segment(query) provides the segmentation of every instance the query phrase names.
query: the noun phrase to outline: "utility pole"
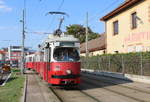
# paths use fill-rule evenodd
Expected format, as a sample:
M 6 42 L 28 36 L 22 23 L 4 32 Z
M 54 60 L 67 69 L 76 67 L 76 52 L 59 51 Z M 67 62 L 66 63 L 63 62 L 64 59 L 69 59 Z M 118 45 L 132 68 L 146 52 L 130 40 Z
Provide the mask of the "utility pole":
M 23 17 L 21 21 L 22 23 L 22 46 L 20 47 L 22 47 L 21 60 L 21 74 L 24 74 L 24 48 L 25 34 L 25 10 L 23 8 Z
M 86 48 L 86 67 L 87 69 L 89 65 L 88 62 L 88 13 L 87 11 L 86 18 L 86 44 L 85 42 L 86 46 L 85 45 Z
M 87 11 L 86 18 L 86 59 L 88 56 L 88 13 Z

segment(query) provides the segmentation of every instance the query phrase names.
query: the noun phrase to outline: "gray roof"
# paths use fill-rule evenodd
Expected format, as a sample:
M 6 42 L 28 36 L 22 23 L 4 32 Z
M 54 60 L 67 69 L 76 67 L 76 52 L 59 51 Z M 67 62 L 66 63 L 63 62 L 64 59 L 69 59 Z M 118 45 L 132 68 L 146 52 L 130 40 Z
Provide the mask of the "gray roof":
M 100 34 L 102 35 L 98 38 L 88 41 L 88 51 L 90 52 L 95 51 L 102 50 L 106 49 L 106 34 Z M 82 43 L 80 47 L 80 51 L 81 53 L 85 53 L 86 52 L 85 48 L 86 50 L 85 45 L 86 47 L 86 43 Z

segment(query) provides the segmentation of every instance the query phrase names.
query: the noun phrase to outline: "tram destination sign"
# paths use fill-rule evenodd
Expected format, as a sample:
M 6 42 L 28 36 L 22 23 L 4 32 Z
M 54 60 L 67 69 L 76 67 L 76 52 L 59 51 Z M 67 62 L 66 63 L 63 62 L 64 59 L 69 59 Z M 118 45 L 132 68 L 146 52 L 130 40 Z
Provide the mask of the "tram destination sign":
M 75 43 L 73 42 L 62 42 L 61 41 L 60 46 L 75 46 Z
M 74 42 L 56 42 L 55 41 L 54 46 L 60 46 L 73 47 L 80 47 L 80 43 Z

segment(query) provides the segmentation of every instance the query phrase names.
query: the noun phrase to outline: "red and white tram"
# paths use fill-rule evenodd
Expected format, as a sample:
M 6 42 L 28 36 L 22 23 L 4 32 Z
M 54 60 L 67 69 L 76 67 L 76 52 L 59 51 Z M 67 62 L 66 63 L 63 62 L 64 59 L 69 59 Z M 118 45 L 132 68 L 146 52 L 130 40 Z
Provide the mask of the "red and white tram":
M 79 50 L 80 44 L 78 39 L 70 35 L 49 35 L 49 36 L 40 46 L 41 51 L 31 55 L 27 55 L 26 58 L 26 68 L 34 69 L 35 71 L 41 75 L 44 80 L 53 85 L 78 85 L 80 82 L 80 63 Z

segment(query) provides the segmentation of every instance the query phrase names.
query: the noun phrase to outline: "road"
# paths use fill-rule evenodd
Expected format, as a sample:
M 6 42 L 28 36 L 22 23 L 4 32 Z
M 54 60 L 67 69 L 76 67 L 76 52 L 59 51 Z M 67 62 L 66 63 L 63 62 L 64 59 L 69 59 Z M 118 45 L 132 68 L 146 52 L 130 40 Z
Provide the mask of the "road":
M 28 74 L 26 102 L 150 102 L 150 86 L 149 84 L 139 83 L 128 81 L 112 78 L 100 76 L 91 75 L 87 74 L 82 74 L 81 80 L 81 84 L 79 85 L 78 89 L 71 89 L 55 88 L 51 87 L 45 82 L 36 74 L 30 71 Z

